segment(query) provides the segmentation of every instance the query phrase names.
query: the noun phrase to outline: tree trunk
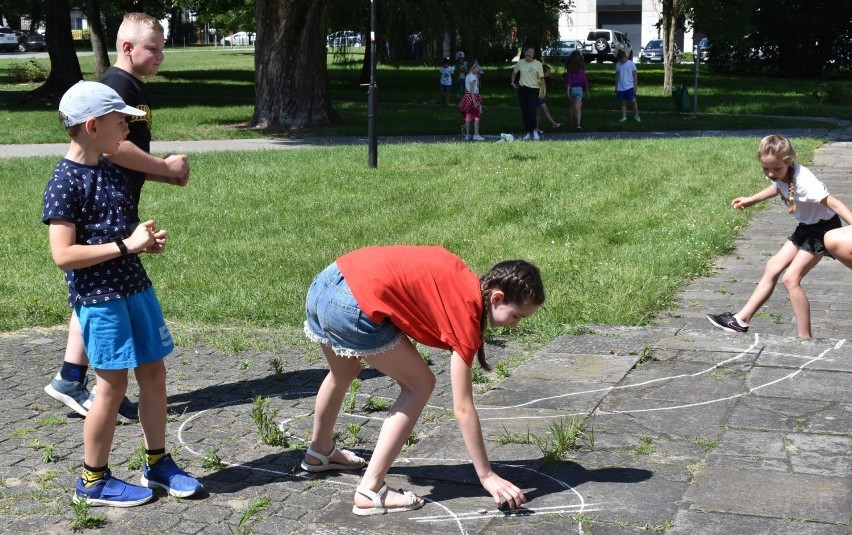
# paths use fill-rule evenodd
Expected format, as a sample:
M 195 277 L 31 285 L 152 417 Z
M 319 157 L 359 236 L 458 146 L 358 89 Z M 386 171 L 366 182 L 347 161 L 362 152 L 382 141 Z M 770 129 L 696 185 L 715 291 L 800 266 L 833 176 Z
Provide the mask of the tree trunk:
M 90 36 L 95 62 L 95 77 L 99 79 L 111 65 L 107 51 L 107 40 L 101 18 L 100 0 L 87 0 L 87 17 L 89 22 L 90 32 Z
M 45 38 L 51 66 L 50 74 L 44 84 L 30 93 L 28 99 L 41 99 L 58 100 L 64 93 L 69 88 L 83 78 L 71 33 L 69 0 L 45 0 Z
M 314 126 L 327 125 L 338 120 L 330 101 L 326 63 L 325 37 L 327 29 L 327 0 L 256 0 L 257 38 L 255 44 L 255 82 L 256 104 L 250 126 L 277 131 L 292 131 Z
M 677 21 L 681 14 L 683 8 L 683 4 L 682 0 L 662 0 L 662 23 L 664 70 L 664 84 L 663 91 L 664 95 L 671 95 L 673 84 L 673 71 L 675 56 L 674 52 L 676 43 L 677 29 Z

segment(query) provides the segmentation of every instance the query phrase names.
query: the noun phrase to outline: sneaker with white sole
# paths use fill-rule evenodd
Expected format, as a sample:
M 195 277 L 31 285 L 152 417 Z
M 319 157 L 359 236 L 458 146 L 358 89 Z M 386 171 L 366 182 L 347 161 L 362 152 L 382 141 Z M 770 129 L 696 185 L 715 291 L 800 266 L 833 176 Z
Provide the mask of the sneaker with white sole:
M 522 137 L 522 141 L 527 141 L 531 140 L 531 137 L 529 133 L 527 133 Z
M 178 467 L 172 458 L 171 454 L 165 454 L 154 466 L 149 467 L 147 463 L 143 463 L 143 475 L 141 479 L 141 484 L 146 487 L 151 488 L 161 488 L 165 490 L 172 496 L 182 498 L 191 496 L 199 492 L 203 489 L 203 485 L 196 479 L 189 475 Z
M 71 500 L 75 503 L 84 502 L 91 506 L 131 507 L 147 503 L 153 499 L 155 493 L 150 489 L 133 485 L 111 476 L 111 472 L 107 470 L 103 478 L 97 482 L 90 488 L 85 487 L 82 478 L 78 478 L 74 495 Z
M 485 139 L 485 138 L 479 135 L 474 135 L 472 138 L 473 141 L 484 141 Z
M 84 377 L 82 382 L 64 380 L 58 373 L 45 388 L 44 386 L 44 391 L 52 398 L 62 403 L 85 418 L 91 405 L 90 394 L 87 388 L 88 382 L 88 377 Z
M 538 131 L 537 130 L 533 132 L 533 140 L 537 140 L 536 141 L 540 140 L 540 136 Z
M 715 326 L 727 332 L 738 333 L 744 333 L 748 331 L 749 326 L 742 326 L 732 312 L 726 312 L 718 315 L 706 314 L 706 318 Z

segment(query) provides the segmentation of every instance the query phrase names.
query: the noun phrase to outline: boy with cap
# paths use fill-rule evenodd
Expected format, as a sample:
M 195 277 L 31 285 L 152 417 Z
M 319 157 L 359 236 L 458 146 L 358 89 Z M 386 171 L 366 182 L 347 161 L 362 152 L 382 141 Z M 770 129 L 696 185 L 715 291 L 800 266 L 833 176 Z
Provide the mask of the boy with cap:
M 142 188 L 146 180 L 185 186 L 189 178 L 190 169 L 186 155 L 171 155 L 163 158 L 150 154 L 152 115 L 150 101 L 141 78 L 157 74 L 164 57 L 164 29 L 155 17 L 137 12 L 126 14 L 117 32 L 116 49 L 116 61 L 101 78 L 100 82 L 114 89 L 124 102 L 145 112 L 143 116 L 129 116 L 127 142 L 106 153 L 110 161 L 119 165 L 127 178 L 133 202 L 130 214 L 131 223 L 138 223 L 138 209 Z M 78 319 L 72 314 L 69 324 L 68 338 L 62 367 L 44 389 L 49 396 L 64 404 L 82 416 L 86 416 L 95 394 L 95 389 L 90 393 L 87 387 L 88 359 L 83 349 Z M 118 423 L 133 423 L 139 420 L 137 407 L 125 397 L 120 404 L 117 419 Z
M 69 300 L 80 323 L 85 348 L 97 378 L 98 393 L 89 409 L 83 432 L 84 456 L 83 472 L 77 483 L 73 502 L 122 507 L 140 505 L 153 499 L 153 488 L 161 488 L 176 497 L 188 497 L 202 490 L 202 484 L 179 468 L 165 449 L 166 415 L 166 374 L 163 359 L 173 348 L 173 342 L 149 278 L 138 256 L 142 253 L 161 254 L 166 248 L 166 231 L 156 229 L 154 220 L 135 222 L 130 218 L 135 208 L 124 172 L 104 158 L 102 154 L 116 152 L 129 131 L 124 116 L 143 116 L 146 112 L 126 105 L 114 90 L 99 82 L 79 82 L 66 92 L 59 104 L 60 120 L 72 137 L 67 154 L 58 164 L 45 190 L 42 222 L 48 224 L 51 253 L 56 264 L 65 271 L 70 293 Z M 140 391 L 139 410 L 146 456 L 140 487 L 112 477 L 108 465 L 118 408 L 127 388 L 127 370 L 133 368 Z

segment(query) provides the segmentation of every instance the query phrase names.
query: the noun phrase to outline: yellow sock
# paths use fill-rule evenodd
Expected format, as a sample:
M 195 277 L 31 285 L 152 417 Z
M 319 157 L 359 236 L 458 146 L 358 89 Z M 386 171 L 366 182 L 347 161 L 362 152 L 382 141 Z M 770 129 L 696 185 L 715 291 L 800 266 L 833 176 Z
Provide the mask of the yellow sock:
M 84 468 L 81 476 L 85 487 L 90 488 L 100 480 L 103 479 L 104 475 L 107 470 L 107 466 L 102 469 L 92 469 Z
M 156 465 L 165 454 L 165 450 L 163 449 L 161 450 L 152 450 L 150 451 L 146 450 L 146 463 L 149 467 Z

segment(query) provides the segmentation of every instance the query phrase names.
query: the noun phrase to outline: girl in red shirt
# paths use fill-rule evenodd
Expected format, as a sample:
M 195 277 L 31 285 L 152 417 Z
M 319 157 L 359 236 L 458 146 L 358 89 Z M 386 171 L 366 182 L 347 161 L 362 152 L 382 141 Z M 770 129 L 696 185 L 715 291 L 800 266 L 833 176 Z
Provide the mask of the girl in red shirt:
M 474 356 L 485 370 L 490 369 L 484 357 L 483 336 L 487 326 L 512 326 L 536 312 L 546 299 L 539 269 L 523 259 L 500 262 L 480 279 L 458 257 L 438 246 L 387 246 L 362 248 L 341 256 L 316 277 L 307 296 L 305 334 L 320 344 L 330 371 L 317 393 L 312 441 L 301 467 L 307 471 L 358 470 L 367 463 L 349 451 L 336 449 L 331 435 L 346 392 L 361 370 L 360 358 L 398 383 L 401 391 L 381 429 L 378 442 L 354 498 L 353 513 L 363 516 L 418 509 L 426 502 L 409 491 L 389 491 L 383 480 L 424 408 L 435 386 L 435 377 L 410 340 L 451 351 L 451 373 L 454 413 L 480 481 L 498 505 L 505 500 L 511 508 L 519 508 L 526 500 L 522 490 L 492 471 L 485 449 L 479 419 L 473 403 L 472 368 Z

